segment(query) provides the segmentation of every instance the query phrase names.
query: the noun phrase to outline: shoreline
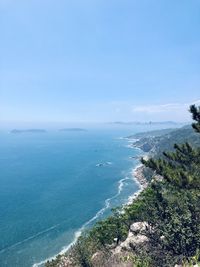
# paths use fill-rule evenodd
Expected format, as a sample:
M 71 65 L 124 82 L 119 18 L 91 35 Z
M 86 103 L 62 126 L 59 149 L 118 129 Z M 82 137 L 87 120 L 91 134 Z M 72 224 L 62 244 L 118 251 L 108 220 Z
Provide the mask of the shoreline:
M 76 242 L 81 235 L 85 228 L 90 222 L 94 220 L 95 216 L 96 218 L 98 213 L 105 209 L 106 209 L 105 205 L 94 217 L 87 222 L 80 228 L 75 232 L 74 239 L 69 245 L 65 247 L 57 254 L 50 258 L 35 264 L 31 267 L 35 267 L 44 266 L 44 264 L 48 261 L 50 261 L 55 260 L 59 254 L 61 258 L 60 259 L 61 261 L 59 266 L 65 266 L 61 263 L 65 264 L 69 261 L 68 256 L 65 255 Z M 122 205 L 124 206 L 132 204 L 132 203 L 148 185 L 148 183 L 143 174 L 143 170 L 144 166 L 143 164 L 138 164 L 137 166 L 132 169 L 131 174 L 134 181 L 139 185 L 139 189 L 132 195 L 128 197 L 128 201 L 124 204 Z M 119 184 L 118 193 L 111 198 L 109 200 L 115 197 L 116 197 L 116 195 L 120 194 L 121 189 L 120 186 L 121 182 L 127 178 L 124 178 L 118 181 Z M 106 202 L 108 199 L 105 201 Z
M 39 262 L 33 264 L 32 267 L 42 267 L 46 265 L 44 264 L 48 261 L 56 260 L 57 256 L 61 256 L 62 261 L 65 261 L 67 257 L 65 255 L 76 242 L 88 225 L 94 221 L 100 216 L 104 213 L 104 211 L 108 209 L 110 206 L 110 201 L 120 195 L 121 192 L 124 185 L 123 182 L 128 179 L 131 179 L 126 177 L 121 179 L 118 182 L 118 189 L 117 193 L 113 196 L 109 198 L 104 201 L 105 204 L 104 205 L 91 219 L 86 222 L 74 233 L 74 237 L 72 241 L 69 245 L 63 247 L 59 253 L 53 256 Z M 141 191 L 141 188 L 140 189 L 136 191 L 133 195 L 129 196 L 127 202 L 121 205 L 124 206 L 129 205 L 130 200 L 131 198 L 131 203 L 136 196 L 134 195 L 137 195 L 138 196 Z M 141 165 L 142 164 L 138 165 L 133 169 L 132 168 L 131 174 L 132 178 L 134 178 L 133 176 L 133 172 L 137 170 Z M 141 183 L 137 179 L 133 179 L 133 180 L 141 186 Z
M 108 204 L 107 202 L 119 195 L 122 189 L 121 187 L 123 182 L 123 181 L 127 179 L 127 177 L 124 178 L 119 180 L 118 183 L 119 185 L 117 194 L 110 198 L 105 200 L 105 205 L 102 209 L 97 212 L 95 216 L 88 221 L 80 228 L 75 232 L 73 241 L 68 245 L 65 247 L 63 247 L 61 251 L 57 254 L 53 256 L 38 263 L 33 264 L 32 267 L 36 267 L 45 266 L 46 262 L 54 260 L 59 256 L 61 257 L 61 263 L 59 264 L 66 263 L 67 260 L 68 262 L 68 257 L 65 255 L 76 242 L 81 235 L 87 225 L 88 225 L 98 217 L 99 213 L 101 213 L 108 208 Z M 127 202 L 122 205 L 123 206 L 130 205 L 136 199 L 137 199 L 140 194 L 148 185 L 148 183 L 143 173 L 144 166 L 142 163 L 138 163 L 131 171 L 131 175 L 133 180 L 138 184 L 139 188 L 136 192 L 129 196 Z M 142 151 L 142 149 L 138 147 L 134 147 L 130 145 L 128 145 L 130 148 L 135 149 Z
M 148 185 L 148 182 L 143 172 L 145 168 L 146 167 L 142 164 L 138 165 L 133 171 L 132 174 L 134 177 L 136 182 L 140 185 L 141 189 L 145 189 Z
M 124 204 L 127 205 L 131 205 L 134 200 L 137 199 L 141 192 L 148 186 L 148 182 L 145 177 L 143 173 L 144 167 L 144 165 L 142 164 L 140 164 L 136 166 L 132 171 L 133 180 L 138 184 L 139 188 L 139 190 L 137 190 L 134 194 L 129 197 L 128 203 Z
M 139 189 L 132 195 L 128 197 L 128 201 L 122 206 L 130 205 L 136 199 L 137 199 L 141 192 L 148 186 L 148 182 L 144 176 L 143 172 L 144 166 L 143 164 L 139 164 L 134 168 L 132 169 L 131 174 L 134 181 L 139 185 Z M 38 264 L 34 264 L 33 267 L 38 267 L 45 264 L 48 261 L 55 260 L 59 255 L 60 257 L 60 261 L 61 261 L 59 266 L 61 267 L 63 266 L 64 267 L 66 263 L 69 263 L 70 261 L 69 257 L 66 255 L 65 255 L 76 242 L 77 240 L 84 230 L 86 225 L 87 225 L 96 217 L 98 213 L 102 211 L 102 209 L 105 209 L 105 207 L 104 207 L 91 219 L 82 226 L 75 234 L 75 236 L 73 242 L 69 244 L 69 245 L 62 249 L 60 253 L 49 259 L 47 259 Z M 120 182 L 127 178 L 123 178 L 118 182 L 120 185 Z M 119 187 L 118 193 L 116 194 L 119 194 L 121 189 Z M 116 196 L 116 195 L 114 196 L 115 198 Z M 106 199 L 105 203 L 107 201 Z

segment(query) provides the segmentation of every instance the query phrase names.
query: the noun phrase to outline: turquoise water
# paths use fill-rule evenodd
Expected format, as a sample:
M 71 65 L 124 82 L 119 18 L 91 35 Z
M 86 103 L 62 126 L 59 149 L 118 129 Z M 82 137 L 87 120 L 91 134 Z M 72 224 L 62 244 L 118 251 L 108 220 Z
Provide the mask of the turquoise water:
M 53 131 L 37 134 L 26 133 L 20 134 L 9 134 L 5 132 L 0 134 L 0 261 L 0 267 L 30 267 L 58 253 L 72 242 L 80 229 L 90 227 L 95 221 L 104 217 L 110 213 L 110 209 L 128 201 L 128 197 L 138 190 L 138 186 L 134 181 L 130 171 L 139 163 L 129 157 L 142 153 L 138 150 L 129 148 L 128 141 L 118 138 L 132 132 L 126 132 L 102 130 L 90 130 L 86 132 L 61 132 Z M 98 168 L 98 163 L 106 163 Z

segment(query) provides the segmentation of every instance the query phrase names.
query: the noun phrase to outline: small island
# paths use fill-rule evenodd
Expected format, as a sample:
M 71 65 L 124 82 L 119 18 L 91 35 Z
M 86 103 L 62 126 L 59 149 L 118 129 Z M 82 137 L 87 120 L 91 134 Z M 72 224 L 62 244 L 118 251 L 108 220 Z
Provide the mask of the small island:
M 9 132 L 13 134 L 30 133 L 44 133 L 48 132 L 44 129 L 14 129 Z

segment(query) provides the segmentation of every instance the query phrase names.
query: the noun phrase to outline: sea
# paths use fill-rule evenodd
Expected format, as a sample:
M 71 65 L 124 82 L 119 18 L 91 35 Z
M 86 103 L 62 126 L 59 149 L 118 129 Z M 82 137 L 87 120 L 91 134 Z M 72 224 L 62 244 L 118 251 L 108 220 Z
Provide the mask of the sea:
M 132 127 L 90 128 L 85 131 L 59 131 L 55 129 L 51 129 L 44 133 L 11 133 L 7 130 L 0 130 L 0 267 L 35 267 L 44 266 L 45 261 L 52 258 L 59 253 L 67 250 L 80 234 L 84 230 L 89 228 L 97 222 L 110 214 L 112 208 L 126 204 L 132 195 L 140 189 L 132 174 L 133 169 L 139 164 L 139 160 L 132 157 L 140 157 L 143 152 L 136 148 L 131 148 L 129 140 L 122 138 L 138 131 L 152 130 L 152 126 Z

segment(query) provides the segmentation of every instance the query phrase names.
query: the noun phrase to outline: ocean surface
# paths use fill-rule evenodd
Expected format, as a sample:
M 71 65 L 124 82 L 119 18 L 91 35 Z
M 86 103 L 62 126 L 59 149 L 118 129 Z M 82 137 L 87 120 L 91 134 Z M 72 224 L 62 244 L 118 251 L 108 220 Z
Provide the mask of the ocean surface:
M 61 132 L 54 130 L 43 133 L 30 133 L 12 134 L 5 131 L 0 131 L 0 267 L 19 267 L 42 266 L 43 261 L 66 249 L 70 244 L 83 229 L 90 227 L 98 220 L 108 215 L 112 208 L 128 202 L 129 197 L 140 188 L 130 172 L 138 165 L 139 161 L 130 157 L 139 155 L 143 152 L 137 149 L 130 148 L 128 141 L 121 138 L 137 130 L 107 130 L 90 129 L 84 132 Z

